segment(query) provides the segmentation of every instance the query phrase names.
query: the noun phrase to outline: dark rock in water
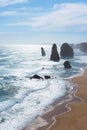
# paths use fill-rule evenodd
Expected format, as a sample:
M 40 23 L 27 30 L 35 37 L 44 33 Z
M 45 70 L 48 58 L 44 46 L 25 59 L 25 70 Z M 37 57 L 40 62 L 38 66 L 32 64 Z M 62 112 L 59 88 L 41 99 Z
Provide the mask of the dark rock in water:
M 71 68 L 70 62 L 69 61 L 65 61 L 64 64 L 64 68 Z
M 80 46 L 80 50 L 83 52 L 87 52 L 87 43 L 85 42 L 83 43 L 81 43 Z
M 61 57 L 64 57 L 62 58 L 67 57 L 73 57 L 74 55 L 73 49 L 72 48 L 68 43 L 64 43 L 61 47 L 61 49 L 60 53 Z
M 44 79 L 42 77 L 36 74 L 35 75 L 30 77 L 30 79 Z
M 43 70 L 46 68 L 42 67 L 42 71 Z
M 48 75 L 45 75 L 44 77 L 45 79 L 49 79 L 52 78 Z
M 5 122 L 5 119 L 3 117 L 0 122 L 0 123 Z
M 55 61 L 59 61 L 60 60 L 59 55 L 58 53 L 56 44 L 53 44 L 52 49 L 50 60 Z
M 42 56 L 46 56 L 46 55 L 45 51 L 43 47 L 41 47 L 41 52 Z
M 42 77 L 36 74 L 32 76 L 31 75 L 30 79 L 44 79 Z M 48 75 L 44 75 L 45 80 L 46 79 L 50 79 L 51 77 Z

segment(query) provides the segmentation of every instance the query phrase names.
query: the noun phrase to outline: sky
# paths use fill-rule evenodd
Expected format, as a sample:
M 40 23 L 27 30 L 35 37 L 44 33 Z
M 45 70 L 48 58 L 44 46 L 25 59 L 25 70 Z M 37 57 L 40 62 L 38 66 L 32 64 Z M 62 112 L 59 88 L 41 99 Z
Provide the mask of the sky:
M 74 43 L 87 42 L 87 0 L 0 0 L 0 44 L 47 44 L 58 43 L 60 44 L 66 42 L 70 43 Z

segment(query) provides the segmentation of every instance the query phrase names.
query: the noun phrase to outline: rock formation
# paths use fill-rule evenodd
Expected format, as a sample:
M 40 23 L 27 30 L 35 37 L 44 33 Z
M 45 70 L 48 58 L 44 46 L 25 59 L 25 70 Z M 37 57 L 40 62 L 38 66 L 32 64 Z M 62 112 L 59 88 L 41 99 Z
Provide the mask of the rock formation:
M 45 75 L 44 77 L 45 79 L 49 79 L 52 78 L 48 75 Z
M 68 68 L 66 69 L 71 68 L 70 62 L 69 61 L 65 61 L 64 64 L 64 68 Z
M 68 43 L 64 43 L 61 47 L 60 52 L 61 57 L 65 58 L 66 57 L 73 57 L 74 55 L 73 49 L 72 48 Z
M 55 61 L 59 61 L 60 60 L 59 55 L 58 53 L 56 44 L 53 44 L 52 49 L 50 60 Z
M 46 55 L 45 51 L 43 47 L 41 47 L 41 54 L 42 56 L 46 56 Z
M 85 43 L 81 43 L 80 46 L 80 50 L 83 52 L 87 52 L 87 42 L 83 42 Z
M 52 77 L 48 75 L 44 75 L 44 78 L 36 74 L 28 78 L 33 79 L 50 79 Z
M 44 79 L 42 77 L 36 74 L 32 76 L 31 75 L 30 79 Z

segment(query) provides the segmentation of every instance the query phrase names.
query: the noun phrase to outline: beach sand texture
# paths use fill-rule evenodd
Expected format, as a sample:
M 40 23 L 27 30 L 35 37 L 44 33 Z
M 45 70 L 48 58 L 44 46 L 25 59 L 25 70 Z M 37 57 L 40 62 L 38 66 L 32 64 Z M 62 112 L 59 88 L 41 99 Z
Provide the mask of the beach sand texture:
M 82 97 L 82 102 L 74 103 L 72 103 L 68 105 L 71 109 L 71 111 L 65 113 L 60 116 L 56 117 L 56 123 L 49 129 L 52 130 L 87 130 L 87 70 L 85 71 L 83 76 L 76 77 L 72 79 L 72 83 L 73 82 L 78 84 L 78 92 L 77 90 L 76 95 L 80 97 L 81 99 Z

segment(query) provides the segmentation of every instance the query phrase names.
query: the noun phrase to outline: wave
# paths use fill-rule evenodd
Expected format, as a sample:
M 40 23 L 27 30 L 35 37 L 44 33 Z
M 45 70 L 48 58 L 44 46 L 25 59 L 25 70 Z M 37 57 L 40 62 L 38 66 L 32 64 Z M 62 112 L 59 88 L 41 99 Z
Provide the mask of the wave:
M 43 84 L 43 86 L 38 88 L 38 87 L 34 89 L 34 87 L 33 86 L 30 86 L 33 87 L 33 88 L 30 88 L 29 89 L 27 88 L 27 89 L 23 89 L 19 91 L 19 93 L 17 95 L 16 94 L 14 98 L 11 98 L 11 100 L 6 100 L 6 101 L 0 102 L 0 112 L 2 112 L 9 109 L 10 108 L 13 107 L 14 105 L 18 103 L 21 103 L 26 97 L 29 96 L 29 94 L 34 93 L 43 90 L 43 89 L 46 89 L 47 87 L 49 87 L 49 82 L 46 83 L 46 82 L 40 84 L 40 82 L 37 83 L 39 85 Z M 32 81 L 31 85 L 34 85 L 35 83 L 33 83 L 33 81 Z M 42 80 L 41 82 L 43 82 Z M 35 81 L 34 81 L 35 82 Z

